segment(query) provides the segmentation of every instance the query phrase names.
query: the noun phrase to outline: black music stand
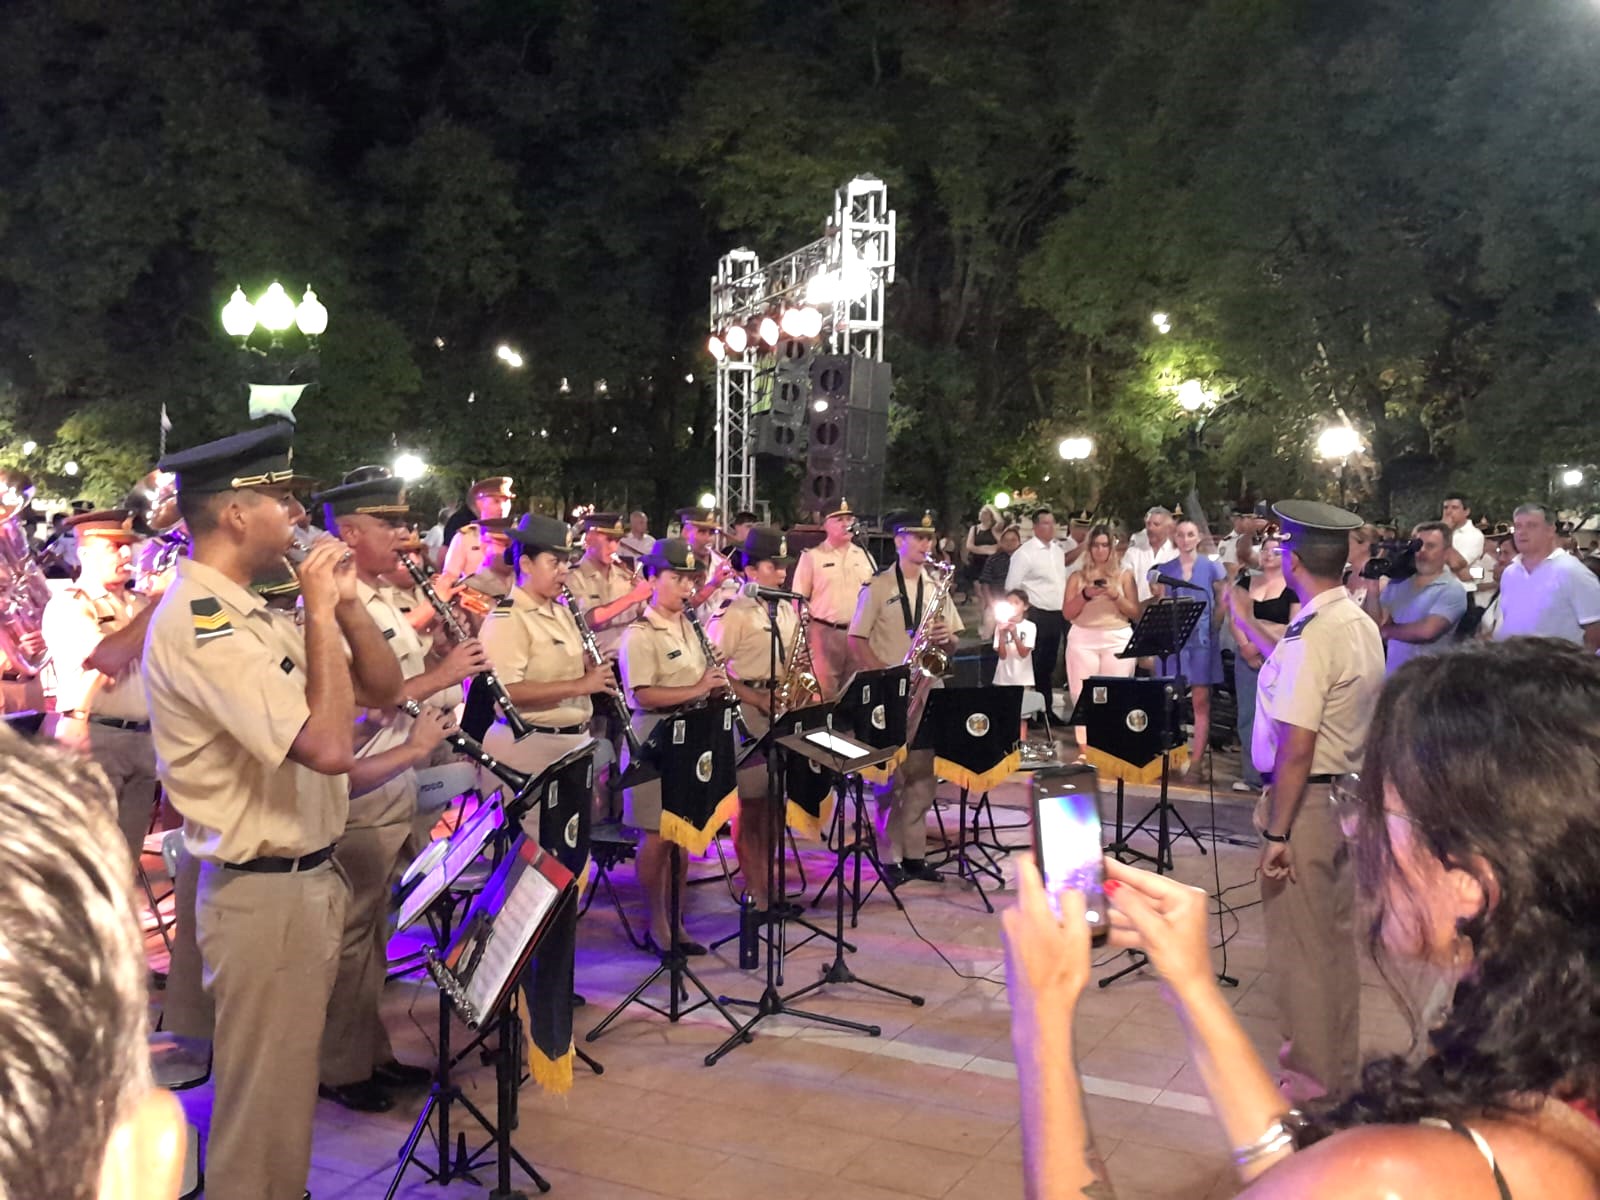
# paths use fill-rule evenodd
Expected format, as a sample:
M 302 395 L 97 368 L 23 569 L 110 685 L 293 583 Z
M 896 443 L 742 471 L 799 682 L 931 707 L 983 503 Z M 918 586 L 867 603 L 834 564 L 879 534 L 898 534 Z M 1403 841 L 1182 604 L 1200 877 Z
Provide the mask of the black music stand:
M 874 749 L 889 751 L 882 763 L 897 763 L 907 738 L 911 685 L 910 666 L 902 665 L 856 673 L 845 686 L 835 704 L 833 728 Z M 882 867 L 870 821 L 863 822 L 864 790 L 859 776 L 850 787 L 839 787 L 834 826 L 839 847 L 834 870 L 822 883 L 810 906 L 819 907 L 829 886 L 836 882 L 843 888 L 847 862 L 854 861 L 853 885 L 851 889 L 851 927 L 857 927 L 861 905 L 882 882 L 898 909 L 904 907 Z M 861 859 L 865 856 L 877 877 L 863 897 Z M 857 807 L 853 839 L 847 840 L 848 826 L 845 811 L 847 798 L 853 798 Z
M 666 835 L 669 828 L 704 833 L 708 840 L 726 818 L 724 810 L 736 804 L 736 757 L 731 710 L 725 703 L 716 703 L 662 717 L 640 749 L 640 765 L 659 775 L 663 793 L 662 836 L 669 846 L 669 946 L 662 949 L 660 964 L 585 1036 L 585 1041 L 594 1042 L 631 1005 L 636 1003 L 674 1022 L 709 1003 L 736 1031 L 740 1025 L 691 969 L 677 939 L 682 890 L 678 880 L 679 857 L 684 851 L 680 839 Z M 664 974 L 668 977 L 669 995 L 665 1009 L 644 998 L 644 992 Z M 687 998 L 686 980 L 694 986 L 703 999 L 687 1007 L 680 1007 L 680 997 Z

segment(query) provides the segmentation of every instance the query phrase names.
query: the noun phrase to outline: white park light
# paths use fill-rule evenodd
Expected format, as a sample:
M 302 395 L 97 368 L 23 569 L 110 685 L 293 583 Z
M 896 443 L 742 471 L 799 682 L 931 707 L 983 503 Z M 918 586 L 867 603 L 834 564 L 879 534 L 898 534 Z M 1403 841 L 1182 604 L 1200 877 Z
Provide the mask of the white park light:
M 22 454 L 26 456 L 33 454 L 37 448 L 37 443 L 31 440 L 23 442 L 21 450 Z
M 66 475 L 71 476 L 77 476 L 79 472 L 79 466 L 76 461 L 70 460 L 64 464 L 63 470 Z
M 1154 312 L 1151 318 L 1152 323 L 1157 329 L 1159 333 L 1166 334 L 1170 332 L 1171 326 L 1169 315 L 1164 312 Z
M 520 368 L 525 364 L 522 356 L 508 345 L 502 343 L 496 349 L 495 356 L 511 368 Z
M 310 338 L 318 337 L 326 331 L 328 320 L 328 313 L 326 307 L 318 299 L 315 292 L 308 286 L 302 299 L 295 311 L 295 323 L 302 334 Z
M 427 465 L 419 455 L 409 452 L 398 454 L 392 463 L 392 469 L 395 476 L 403 481 L 412 482 L 422 477 L 427 472 Z
M 255 308 L 247 298 L 240 287 L 236 286 L 235 290 L 230 299 L 221 312 L 221 319 L 225 332 L 231 336 L 245 338 L 254 330 L 257 321 Z
M 1199 379 L 1190 379 L 1182 382 L 1177 391 L 1177 400 L 1179 405 L 1185 412 L 1194 413 L 1215 402 Z
M 1364 448 L 1362 440 L 1358 432 L 1348 425 L 1337 425 L 1326 428 L 1318 435 L 1316 447 L 1318 456 L 1326 460 L 1341 460 L 1359 452 Z
M 703 509 L 710 509 L 714 507 L 716 503 L 716 496 L 709 491 L 701 493 L 698 499 L 699 507 Z
M 1564 486 L 1571 488 L 1579 487 L 1584 481 L 1584 472 L 1577 468 L 1569 468 L 1561 474 L 1561 481 Z
M 295 320 L 296 306 L 279 282 L 274 281 L 254 306 L 256 319 L 262 327 L 271 333 L 279 334 L 288 330 Z
M 1057 447 L 1059 457 L 1067 461 L 1082 461 L 1088 459 L 1093 454 L 1093 440 L 1087 437 L 1068 437 L 1060 440 Z
M 1010 494 L 1001 490 L 995 494 L 993 498 L 993 507 L 1002 511 L 1009 508 L 1013 499 Z

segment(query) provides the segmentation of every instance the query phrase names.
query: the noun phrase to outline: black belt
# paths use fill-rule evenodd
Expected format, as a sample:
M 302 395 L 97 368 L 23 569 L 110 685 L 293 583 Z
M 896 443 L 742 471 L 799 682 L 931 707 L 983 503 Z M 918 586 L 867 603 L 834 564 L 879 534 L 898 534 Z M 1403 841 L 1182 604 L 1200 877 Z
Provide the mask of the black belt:
M 274 856 L 264 856 L 241 863 L 220 863 L 224 869 L 254 873 L 280 874 L 305 872 L 328 862 L 334 853 L 334 846 L 330 845 L 299 858 Z
M 1316 774 L 1308 777 L 1306 781 L 1308 785 L 1315 784 L 1332 785 L 1339 776 L 1335 774 Z M 1265 783 L 1272 783 L 1272 773 L 1262 773 L 1262 778 Z
M 150 721 L 137 721 L 108 717 L 85 713 L 80 711 L 69 711 L 59 715 L 72 719 L 82 720 L 107 727 L 138 732 L 149 732 L 151 728 Z
M 530 733 L 553 735 L 573 735 L 587 732 L 589 727 L 587 722 L 564 727 L 558 727 L 538 725 L 528 725 L 527 727 Z
M 839 630 L 848 631 L 850 624 L 824 620 L 813 616 L 811 619 L 813 623 Z

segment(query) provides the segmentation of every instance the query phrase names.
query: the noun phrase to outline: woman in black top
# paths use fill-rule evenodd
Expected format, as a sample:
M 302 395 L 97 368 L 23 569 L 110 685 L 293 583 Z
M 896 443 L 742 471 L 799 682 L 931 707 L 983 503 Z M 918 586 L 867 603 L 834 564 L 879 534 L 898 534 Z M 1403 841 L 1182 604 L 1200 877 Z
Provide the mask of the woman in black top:
M 1266 538 L 1256 552 L 1260 571 L 1240 574 L 1233 589 L 1226 589 L 1227 618 L 1231 625 L 1237 650 L 1233 667 L 1237 710 L 1237 728 L 1241 746 L 1241 777 L 1231 785 L 1236 792 L 1260 791 L 1264 783 L 1252 759 L 1252 739 L 1258 678 L 1263 663 L 1299 610 L 1299 599 L 1284 577 L 1280 543 L 1274 538 Z

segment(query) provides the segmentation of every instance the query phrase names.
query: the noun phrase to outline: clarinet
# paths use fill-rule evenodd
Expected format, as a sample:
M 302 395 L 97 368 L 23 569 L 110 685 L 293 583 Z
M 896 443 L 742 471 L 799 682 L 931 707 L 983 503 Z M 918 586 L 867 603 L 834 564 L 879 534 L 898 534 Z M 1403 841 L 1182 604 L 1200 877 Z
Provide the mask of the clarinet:
M 722 660 L 710 642 L 699 621 L 692 606 L 686 603 L 683 610 L 697 636 L 703 653 L 710 667 L 715 668 L 723 668 Z M 725 687 L 722 696 L 731 706 L 733 720 L 742 742 L 747 743 L 755 739 L 742 717 L 742 703 L 730 684 Z
M 560 589 L 560 598 L 576 622 L 586 655 L 593 666 L 603 666 L 607 665 L 594 633 L 580 612 L 575 598 L 566 586 L 562 585 Z M 637 760 L 641 746 L 631 724 L 631 714 L 624 699 L 607 691 L 606 696 L 612 703 L 622 723 L 623 734 L 630 754 L 630 761 Z
M 478 740 L 459 730 L 446 736 L 446 742 L 458 753 L 473 760 L 496 776 L 516 793 L 520 793 L 531 781 L 532 776 L 505 765 L 489 753 Z M 406 699 L 398 707 L 414 719 L 421 716 L 423 710 L 415 700 Z
M 471 636 L 445 602 L 438 596 L 424 567 L 408 555 L 399 553 L 398 558 L 418 588 L 436 611 L 453 640 L 458 643 L 468 640 Z M 529 735 L 531 729 L 521 717 L 503 685 L 491 667 L 477 676 L 489 690 L 513 734 L 515 740 L 519 741 Z

